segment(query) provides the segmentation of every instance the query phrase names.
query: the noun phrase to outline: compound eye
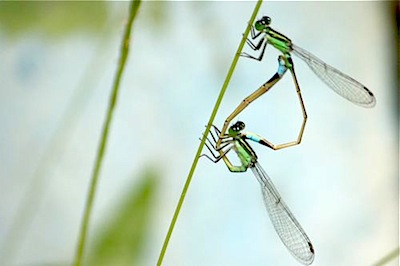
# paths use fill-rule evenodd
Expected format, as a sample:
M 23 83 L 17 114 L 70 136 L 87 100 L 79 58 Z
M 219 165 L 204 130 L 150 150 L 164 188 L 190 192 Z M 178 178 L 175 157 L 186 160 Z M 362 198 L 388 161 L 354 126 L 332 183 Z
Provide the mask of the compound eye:
M 237 122 L 238 130 L 243 130 L 245 127 L 245 123 L 241 121 L 239 121 Z
M 259 21 L 259 23 L 265 26 L 265 25 L 269 25 L 271 22 L 271 18 L 267 16 L 262 17 Z
M 245 128 L 245 126 L 244 122 L 240 121 L 237 121 L 236 123 L 231 126 L 231 129 L 236 132 L 239 132 Z

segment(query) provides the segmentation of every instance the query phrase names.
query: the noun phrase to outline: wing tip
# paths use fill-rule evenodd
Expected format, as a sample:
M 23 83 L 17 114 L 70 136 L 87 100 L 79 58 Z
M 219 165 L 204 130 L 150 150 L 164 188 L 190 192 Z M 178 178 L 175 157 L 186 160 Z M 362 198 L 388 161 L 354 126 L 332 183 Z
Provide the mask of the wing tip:
M 309 247 L 310 251 L 314 256 L 315 254 L 315 252 L 313 246 L 311 242 L 308 242 Z
M 305 265 L 311 265 L 313 263 L 315 256 L 315 252 L 312 244 L 309 240 L 307 243 L 309 248 L 310 253 L 308 254 L 307 258 L 301 259 L 298 258 L 301 263 Z
M 308 265 L 312 264 L 313 260 L 314 262 L 315 253 L 314 248 L 311 242 L 308 242 L 309 249 L 312 255 L 313 256 L 309 256 L 311 257 L 307 260 L 306 265 Z
M 374 95 L 369 89 L 364 86 L 363 89 L 364 87 L 364 89 L 368 94 L 369 95 L 371 100 L 366 104 L 363 106 L 370 108 L 374 107 L 376 104 L 376 99 Z

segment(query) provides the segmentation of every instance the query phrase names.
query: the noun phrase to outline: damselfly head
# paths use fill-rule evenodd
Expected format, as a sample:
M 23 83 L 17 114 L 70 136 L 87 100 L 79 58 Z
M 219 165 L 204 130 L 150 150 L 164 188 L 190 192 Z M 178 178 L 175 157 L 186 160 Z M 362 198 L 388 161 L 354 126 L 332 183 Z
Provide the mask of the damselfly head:
M 259 31 L 261 31 L 265 29 L 265 28 L 271 24 L 271 18 L 267 16 L 263 16 L 263 17 L 255 22 L 255 29 Z
M 238 132 L 242 131 L 245 127 L 245 123 L 241 121 L 238 121 L 230 127 L 231 130 L 238 133 Z

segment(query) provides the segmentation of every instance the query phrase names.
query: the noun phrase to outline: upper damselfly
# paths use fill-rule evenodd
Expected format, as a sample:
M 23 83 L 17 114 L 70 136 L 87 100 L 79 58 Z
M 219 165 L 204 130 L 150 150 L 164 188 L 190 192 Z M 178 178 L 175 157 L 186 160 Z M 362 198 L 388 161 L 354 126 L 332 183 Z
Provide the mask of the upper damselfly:
M 268 43 L 283 53 L 278 58 L 279 65 L 276 74 L 270 79 L 242 101 L 233 112 L 229 115 L 225 121 L 221 131 L 221 136 L 225 134 L 231 121 L 250 104 L 271 89 L 283 76 L 287 69 L 291 72 L 293 81 L 300 103 L 302 109 L 303 121 L 297 140 L 286 144 L 276 146 L 276 150 L 299 144 L 301 140 L 307 118 L 307 115 L 300 88 L 294 69 L 294 65 L 291 54 L 292 53 L 301 58 L 320 79 L 339 95 L 356 104 L 363 107 L 374 107 L 376 100 L 372 92 L 359 82 L 324 62 L 309 52 L 294 44 L 289 38 L 270 27 L 271 21 L 271 17 L 265 16 L 255 22 L 254 26 L 251 27 L 251 38 L 247 38 L 247 43 L 252 50 L 261 52 L 257 57 L 242 52 L 242 56 L 260 61 L 262 60 Z M 217 139 L 217 147 L 219 148 L 221 144 L 221 139 Z M 251 41 L 256 39 L 260 39 L 256 44 Z
M 271 18 L 267 16 L 263 16 L 262 18 L 256 21 L 254 27 L 251 28 L 251 39 L 247 39 L 247 43 L 252 49 L 256 51 L 261 49 L 259 56 L 255 57 L 245 53 L 241 55 L 260 61 L 261 61 L 264 55 L 267 45 L 270 44 L 281 52 L 286 57 L 290 58 L 290 53 L 294 54 L 303 60 L 310 68 L 321 80 L 338 94 L 352 102 L 363 107 L 373 107 L 376 102 L 375 98 L 372 92 L 359 82 L 324 62 L 309 52 L 293 43 L 289 38 L 270 27 L 271 22 Z M 251 41 L 261 37 L 257 44 L 255 44 Z M 290 65 L 288 67 L 290 70 Z

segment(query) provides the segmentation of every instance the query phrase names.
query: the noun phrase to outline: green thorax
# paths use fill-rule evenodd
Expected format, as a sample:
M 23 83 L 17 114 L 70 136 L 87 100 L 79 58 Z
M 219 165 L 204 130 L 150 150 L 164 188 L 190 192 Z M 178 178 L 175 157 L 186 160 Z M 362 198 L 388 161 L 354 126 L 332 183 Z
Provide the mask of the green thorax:
M 284 54 L 289 53 L 293 50 L 292 47 L 292 42 L 289 38 L 282 34 L 274 30 L 270 27 L 266 27 L 263 31 L 267 34 L 266 35 L 267 42 L 279 50 Z
M 238 156 L 241 162 L 241 164 L 247 168 L 252 167 L 257 160 L 257 157 L 255 153 L 248 143 L 243 139 L 239 138 L 237 138 L 234 142 L 234 149 Z

